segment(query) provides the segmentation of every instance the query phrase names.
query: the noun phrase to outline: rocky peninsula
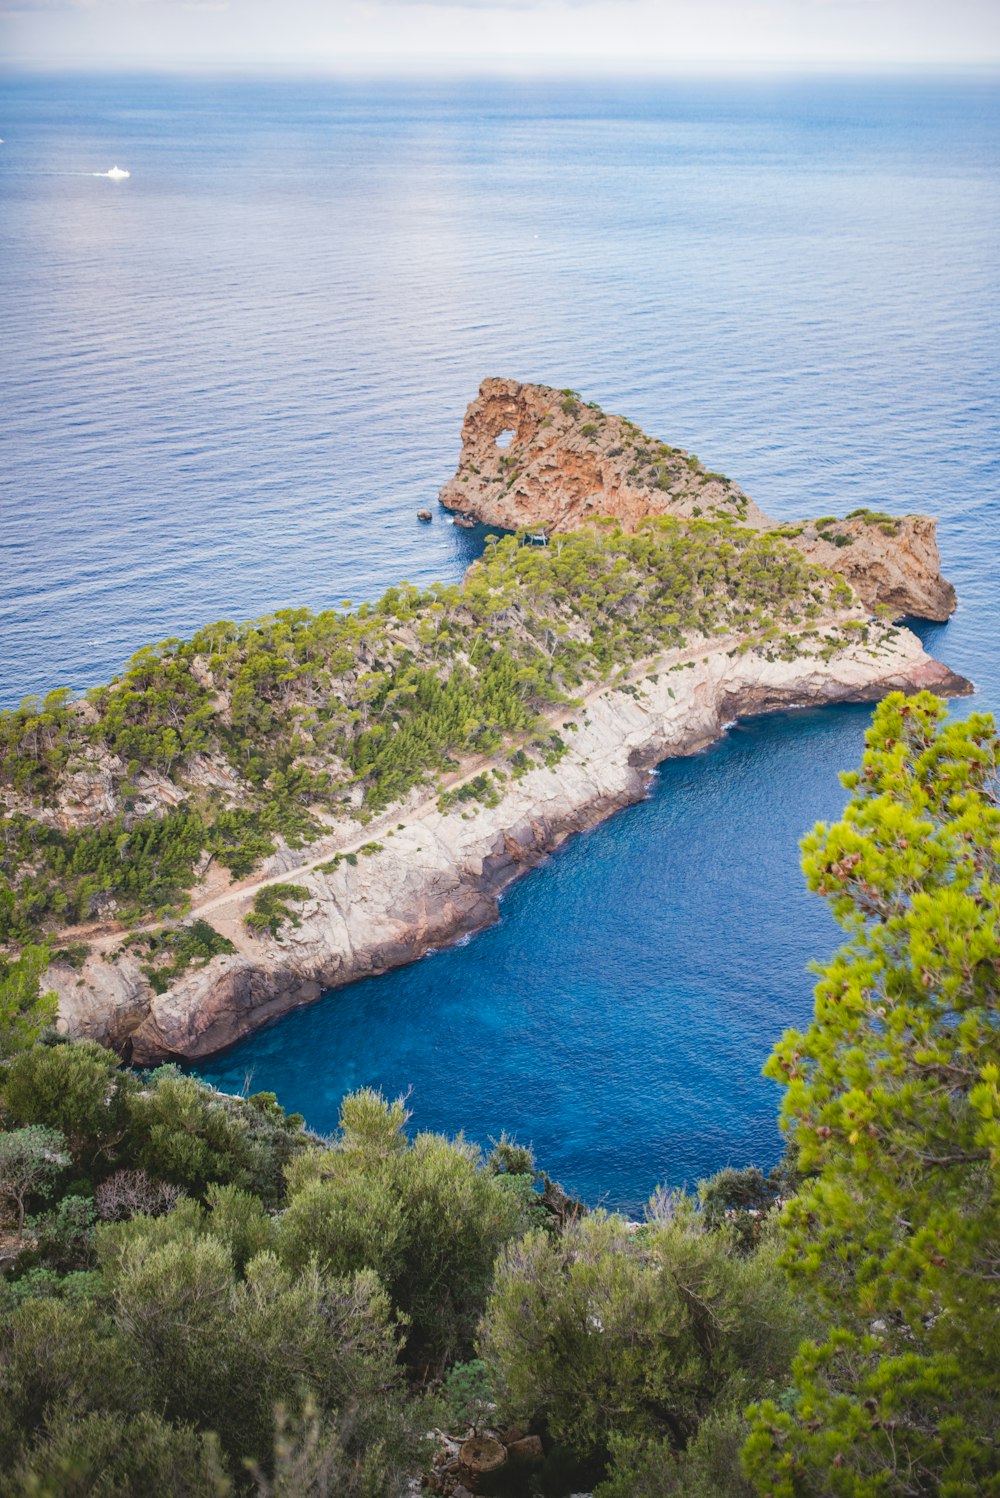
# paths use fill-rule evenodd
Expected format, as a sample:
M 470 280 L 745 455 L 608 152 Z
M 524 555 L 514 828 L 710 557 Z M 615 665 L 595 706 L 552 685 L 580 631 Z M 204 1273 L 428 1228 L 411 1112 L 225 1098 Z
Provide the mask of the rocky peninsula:
M 905 612 L 946 618 L 955 595 L 941 577 L 932 520 L 872 513 L 777 527 L 731 482 L 569 393 L 489 379 L 466 416 L 459 470 L 440 496 L 446 508 L 522 534 L 491 542 L 460 588 L 397 589 L 353 614 L 287 611 L 249 626 L 220 624 L 138 654 L 120 680 L 73 704 L 57 693 L 4 716 L 0 741 L 6 846 L 0 888 L 0 935 L 8 953 L 42 940 L 52 953 L 46 983 L 58 993 L 60 1028 L 114 1047 L 135 1062 L 207 1055 L 326 989 L 403 963 L 494 920 L 502 889 L 571 835 L 644 796 L 655 764 L 707 744 L 738 716 L 830 702 L 873 701 L 896 689 L 962 695 L 971 685 L 926 655 L 916 637 L 893 621 Z

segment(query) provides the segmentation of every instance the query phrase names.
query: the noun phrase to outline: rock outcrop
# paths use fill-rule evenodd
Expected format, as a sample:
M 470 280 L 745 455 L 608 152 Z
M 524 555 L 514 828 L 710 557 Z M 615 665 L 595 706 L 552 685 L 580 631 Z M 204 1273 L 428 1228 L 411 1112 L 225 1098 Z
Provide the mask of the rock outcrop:
M 331 864 L 329 845 L 318 845 L 290 874 L 309 894 L 297 911 L 299 926 L 287 926 L 278 938 L 251 936 L 241 921 L 263 879 L 195 905 L 238 949 L 184 976 L 161 995 L 154 994 L 135 954 L 96 947 L 80 972 L 55 965 L 47 980 L 58 991 L 60 1029 L 116 1047 L 139 1064 L 167 1057 L 201 1057 L 217 1050 L 329 988 L 412 961 L 430 949 L 493 921 L 500 891 L 569 836 L 646 795 L 650 770 L 663 759 L 705 746 L 739 715 L 831 702 L 874 700 L 895 689 L 964 694 L 969 684 L 926 655 L 910 631 L 874 624 L 830 655 L 804 653 L 792 660 L 774 659 L 763 644 L 741 651 L 737 638 L 719 640 L 641 663 L 629 682 L 595 689 L 577 711 L 559 714 L 568 751 L 554 767 L 539 765 L 509 783 L 499 804 L 489 807 L 473 801 L 444 812 L 418 794 L 357 834 L 373 851 Z
M 828 526 L 808 523 L 793 543 L 809 560 L 843 575 L 869 610 L 881 604 L 897 619 L 908 616 L 944 622 L 956 609 L 955 588 L 943 578 L 936 538 L 937 521 L 919 514 L 899 518 L 855 516 Z M 847 537 L 846 545 L 832 537 Z
M 606 414 L 570 391 L 490 377 L 466 411 L 458 470 L 440 492 L 441 503 L 460 517 L 509 530 L 565 531 L 609 515 L 631 531 L 650 515 L 732 520 L 757 528 L 778 530 L 811 560 L 844 575 L 869 609 L 883 604 L 896 618 L 906 616 L 944 620 L 955 610 L 955 591 L 942 577 L 933 520 L 919 515 L 897 518 L 877 512 L 857 511 L 850 518 L 779 527 L 729 478 L 706 470 L 696 456 L 647 436 L 626 418 Z

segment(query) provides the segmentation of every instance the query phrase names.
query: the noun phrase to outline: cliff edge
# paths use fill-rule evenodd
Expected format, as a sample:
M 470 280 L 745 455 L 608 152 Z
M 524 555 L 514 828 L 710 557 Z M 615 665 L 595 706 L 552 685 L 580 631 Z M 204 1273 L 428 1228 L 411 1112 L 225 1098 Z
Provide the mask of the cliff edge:
M 463 517 L 508 530 L 568 531 L 607 515 L 633 531 L 649 516 L 669 515 L 684 519 L 729 519 L 756 529 L 776 531 L 813 563 L 842 574 L 870 611 L 881 605 L 896 619 L 908 615 L 938 621 L 947 619 L 957 606 L 954 588 L 942 577 L 934 520 L 920 515 L 897 517 L 865 508 L 841 520 L 831 516 L 790 526 L 772 521 L 733 480 L 705 468 L 696 455 L 650 437 L 624 417 L 608 415 L 573 392 L 502 378 L 487 378 L 465 413 L 458 470 L 440 491 L 441 504 Z

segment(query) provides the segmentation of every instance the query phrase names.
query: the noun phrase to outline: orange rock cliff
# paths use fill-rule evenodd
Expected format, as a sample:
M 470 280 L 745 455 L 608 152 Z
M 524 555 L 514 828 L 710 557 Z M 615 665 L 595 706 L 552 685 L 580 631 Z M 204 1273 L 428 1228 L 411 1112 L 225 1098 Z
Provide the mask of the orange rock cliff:
M 573 392 L 501 378 L 487 378 L 465 415 L 457 474 L 441 489 L 441 504 L 465 518 L 512 531 L 524 528 L 563 532 L 608 515 L 632 531 L 650 514 L 732 521 L 759 529 L 778 530 L 811 561 L 844 575 L 868 609 L 882 604 L 894 616 L 944 620 L 956 609 L 955 589 L 942 577 L 933 518 L 917 515 L 898 517 L 875 511 L 857 511 L 843 521 L 828 517 L 791 526 L 772 521 L 737 484 L 723 475 L 706 470 L 697 456 L 652 438 L 624 417 L 608 415 Z

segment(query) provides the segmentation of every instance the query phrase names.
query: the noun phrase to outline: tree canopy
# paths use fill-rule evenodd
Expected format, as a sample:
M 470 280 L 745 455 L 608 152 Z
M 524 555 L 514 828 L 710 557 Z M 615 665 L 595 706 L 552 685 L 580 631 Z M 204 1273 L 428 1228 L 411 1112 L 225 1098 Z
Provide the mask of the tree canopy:
M 821 1344 L 806 1344 L 796 1366 L 796 1394 L 791 1409 L 766 1404 L 758 1410 L 747 1460 L 762 1492 L 777 1495 L 975 1494 L 996 1490 L 996 1440 L 1000 1430 L 1000 1175 L 1000 1013 L 998 733 L 987 715 L 948 722 L 944 704 L 927 694 L 890 697 L 876 710 L 860 770 L 843 777 L 853 796 L 840 822 L 818 826 L 802 845 L 809 886 L 826 897 L 849 940 L 819 971 L 814 1022 L 805 1034 L 786 1033 L 766 1069 L 786 1087 L 781 1117 L 807 1180 L 785 1210 L 787 1272 L 826 1309 L 834 1329 Z

